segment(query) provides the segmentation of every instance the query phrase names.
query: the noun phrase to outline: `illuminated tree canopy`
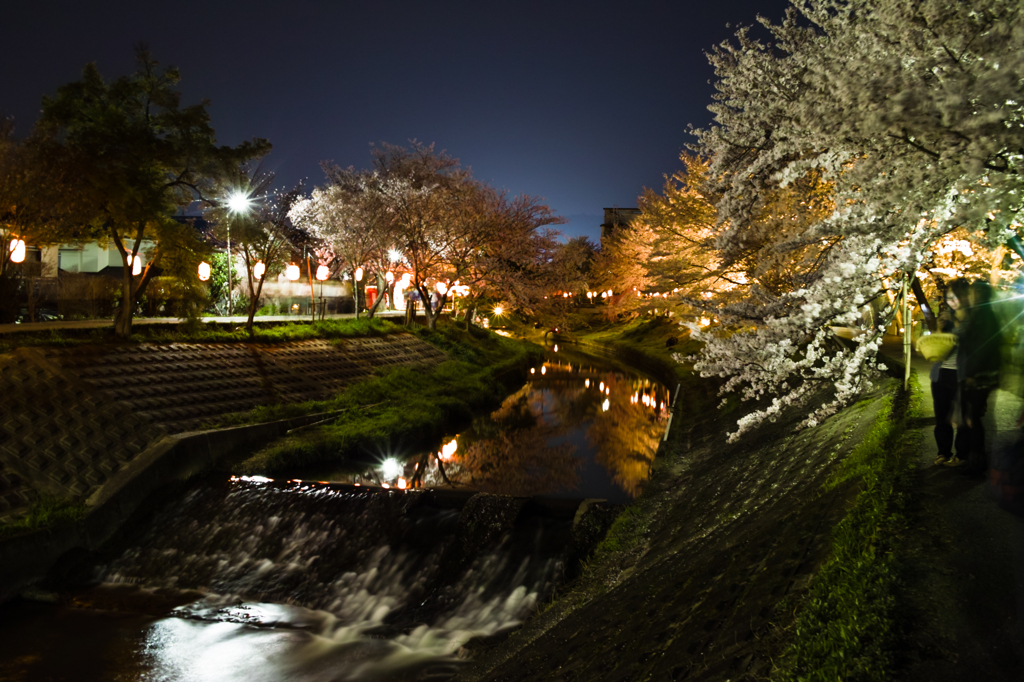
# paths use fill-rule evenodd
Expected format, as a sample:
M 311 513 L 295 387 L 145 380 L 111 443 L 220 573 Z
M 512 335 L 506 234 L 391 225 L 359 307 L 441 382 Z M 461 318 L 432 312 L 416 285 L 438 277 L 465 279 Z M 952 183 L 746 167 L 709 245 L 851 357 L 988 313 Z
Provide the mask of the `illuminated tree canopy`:
M 981 0 L 969 3 L 887 0 L 795 0 L 780 25 L 759 18 L 764 41 L 749 27 L 709 55 L 716 72 L 715 124 L 698 133 L 697 151 L 710 160 L 708 189 L 717 210 L 715 245 L 725 264 L 739 263 L 756 250 L 759 269 L 768 266 L 740 301 L 721 306 L 717 312 L 739 332 L 728 335 L 696 332 L 707 342 L 696 366 L 703 374 L 724 377 L 726 391 L 738 391 L 744 399 L 772 398 L 770 404 L 741 419 L 736 436 L 790 405 L 801 404 L 820 386 L 834 386 L 833 399 L 809 413 L 803 424 L 812 426 L 871 384 L 884 323 L 856 337 L 852 349 L 836 345 L 830 326 L 854 324 L 870 302 L 898 290 L 934 257 L 935 246 L 950 232 L 959 229 L 990 250 L 1015 237 L 1020 220 L 1024 150 L 1023 9 L 1015 0 Z M 790 274 L 773 282 L 765 281 L 764 272 L 781 273 L 790 262 Z M 818 211 L 798 209 L 810 197 L 819 196 Z M 772 210 L 771 203 L 783 201 L 789 210 Z M 779 224 L 779 216 L 799 217 Z

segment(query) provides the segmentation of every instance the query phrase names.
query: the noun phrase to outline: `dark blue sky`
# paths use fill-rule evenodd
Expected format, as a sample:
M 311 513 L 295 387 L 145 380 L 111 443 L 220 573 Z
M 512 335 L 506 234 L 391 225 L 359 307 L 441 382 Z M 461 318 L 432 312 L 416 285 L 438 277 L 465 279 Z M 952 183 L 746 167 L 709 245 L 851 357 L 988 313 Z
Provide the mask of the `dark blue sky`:
M 390 2 L 386 1 L 194 2 L 132 2 L 19 3 L 5 8 L 0 36 L 0 115 L 14 115 L 19 133 L 25 133 L 37 117 L 41 96 L 78 77 L 85 62 L 94 61 L 109 80 L 134 70 L 133 43 L 145 41 L 160 62 L 180 67 L 186 105 L 206 97 L 220 142 L 231 144 L 253 136 L 267 137 L 275 147 L 266 163 L 286 186 L 302 178 L 321 183 L 320 160 L 367 167 L 370 142 L 406 143 L 411 138 L 433 143 L 457 157 L 481 179 L 513 192 L 540 196 L 569 221 L 563 232 L 598 237 L 602 206 L 633 206 L 643 186 L 660 187 L 663 175 L 679 168 L 678 154 L 691 139 L 686 125 L 708 125 L 712 73 L 703 52 L 735 32 L 725 26 L 753 23 L 758 12 L 778 21 L 787 3 L 783 0 L 740 0 L 653 2 Z

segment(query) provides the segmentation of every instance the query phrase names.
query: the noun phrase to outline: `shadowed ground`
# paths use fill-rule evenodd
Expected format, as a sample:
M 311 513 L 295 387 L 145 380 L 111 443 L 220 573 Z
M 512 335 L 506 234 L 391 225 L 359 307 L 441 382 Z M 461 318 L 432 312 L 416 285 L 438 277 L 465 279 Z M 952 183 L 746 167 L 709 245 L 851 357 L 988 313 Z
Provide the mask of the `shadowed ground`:
M 901 677 L 907 680 L 936 682 L 968 679 L 1019 682 L 1024 676 L 1024 519 L 998 506 L 991 487 L 982 476 L 965 476 L 954 470 L 932 464 L 938 452 L 932 432 L 934 423 L 927 363 L 920 359 L 914 363 L 922 389 L 921 414 L 915 423 L 921 431 L 919 486 L 920 515 L 909 539 L 913 557 L 908 577 L 908 637 L 910 648 Z M 1016 391 L 1000 390 L 992 397 L 986 428 L 993 455 L 1000 458 L 1021 435 L 1015 424 L 1024 404 Z

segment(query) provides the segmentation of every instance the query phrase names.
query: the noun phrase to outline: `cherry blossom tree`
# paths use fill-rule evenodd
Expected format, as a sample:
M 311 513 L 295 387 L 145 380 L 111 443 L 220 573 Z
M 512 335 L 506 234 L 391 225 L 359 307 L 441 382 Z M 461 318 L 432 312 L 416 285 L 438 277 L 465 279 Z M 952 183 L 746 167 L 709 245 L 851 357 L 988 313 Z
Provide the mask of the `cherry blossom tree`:
M 704 374 L 724 377 L 726 391 L 738 391 L 744 399 L 766 399 L 764 406 L 741 419 L 735 437 L 790 405 L 804 405 L 820 385 L 833 387 L 832 398 L 809 412 L 803 424 L 813 425 L 869 386 L 879 365 L 875 355 L 895 306 L 886 301 L 880 318 L 848 347 L 836 343 L 830 327 L 856 324 L 865 305 L 909 284 L 942 236 L 959 229 L 990 249 L 1015 239 L 1020 220 L 1024 150 L 1024 53 L 1019 48 L 1024 35 L 1024 14 L 1015 0 L 978 0 L 970 3 L 888 0 L 795 0 L 780 24 L 758 19 L 769 40 L 758 39 L 751 27 L 740 30 L 735 42 L 719 45 L 709 57 L 717 73 L 714 126 L 698 132 L 698 150 L 709 159 L 718 216 L 716 246 L 728 263 L 752 246 L 807 265 L 776 288 L 764 287 L 718 312 L 741 331 L 730 335 L 697 334 L 707 342 L 695 367 Z M 798 182 L 827 184 L 832 208 L 821 219 L 805 220 L 776 237 L 762 221 L 767 201 Z

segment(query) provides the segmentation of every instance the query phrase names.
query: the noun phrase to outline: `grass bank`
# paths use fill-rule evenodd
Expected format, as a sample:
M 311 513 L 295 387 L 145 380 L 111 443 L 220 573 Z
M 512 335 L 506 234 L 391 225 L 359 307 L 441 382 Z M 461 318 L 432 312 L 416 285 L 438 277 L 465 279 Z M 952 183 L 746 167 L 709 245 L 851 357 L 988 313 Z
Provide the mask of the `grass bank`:
M 828 490 L 852 482 L 860 488 L 850 509 L 834 530 L 829 557 L 814 576 L 806 596 L 798 608 L 791 641 L 771 679 L 787 682 L 829 680 L 878 681 L 891 679 L 899 635 L 897 611 L 903 568 L 899 542 L 907 527 L 907 503 L 918 437 L 906 433 L 906 421 L 917 405 L 916 375 L 912 375 L 912 390 L 908 396 L 899 385 L 887 398 L 872 429 L 825 484 Z
M 524 382 L 528 367 L 543 359 L 543 350 L 536 345 L 512 340 L 475 328 L 468 332 L 452 324 L 440 324 L 435 331 L 417 327 L 414 333 L 420 338 L 446 352 L 449 359 L 430 369 L 403 367 L 390 369 L 346 389 L 331 400 L 260 408 L 222 421 L 222 425 L 276 419 L 319 411 L 341 413 L 329 423 L 303 430 L 271 444 L 237 465 L 236 473 L 266 475 L 391 451 L 398 447 L 413 448 L 427 445 L 485 410 L 497 407 L 506 394 Z
M 139 325 L 134 327 L 132 337 L 127 340 L 116 338 L 111 328 L 89 329 L 54 329 L 45 331 L 12 333 L 0 339 L 0 352 L 9 352 L 18 347 L 34 346 L 51 347 L 68 347 L 82 345 L 127 345 L 143 343 L 265 343 L 269 344 L 320 338 L 333 339 L 378 336 L 406 331 L 404 327 L 382 318 L 362 319 L 325 320 L 313 323 L 305 322 L 293 322 L 255 325 L 255 335 L 250 337 L 242 327 L 234 325 L 195 323 L 197 324 Z
M 43 528 L 58 528 L 76 523 L 82 519 L 87 511 L 84 502 L 49 496 L 43 496 L 31 505 L 25 515 L 13 521 L 0 524 L 0 539 Z

